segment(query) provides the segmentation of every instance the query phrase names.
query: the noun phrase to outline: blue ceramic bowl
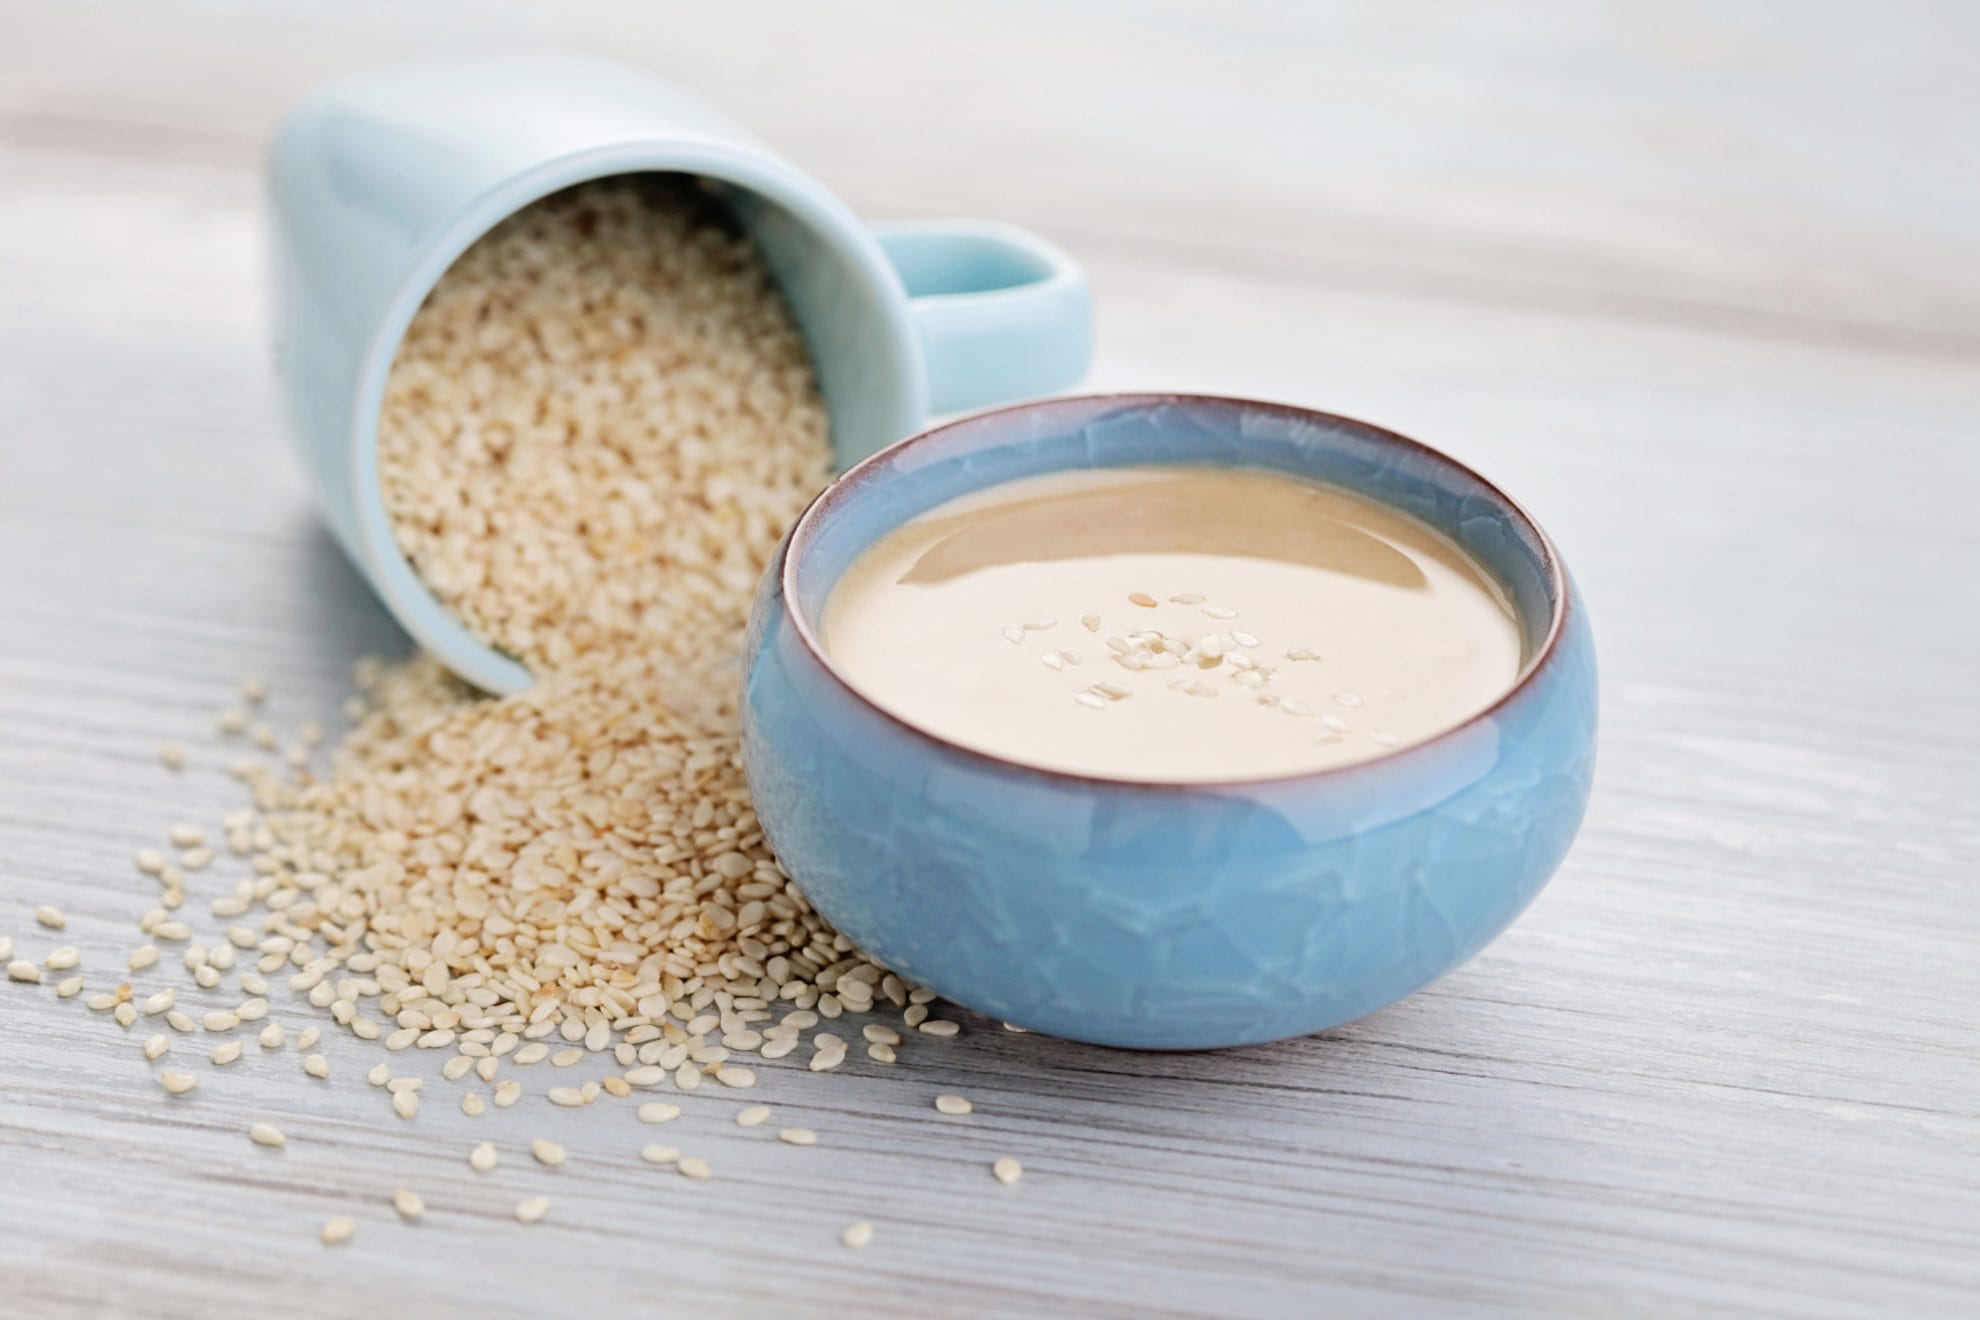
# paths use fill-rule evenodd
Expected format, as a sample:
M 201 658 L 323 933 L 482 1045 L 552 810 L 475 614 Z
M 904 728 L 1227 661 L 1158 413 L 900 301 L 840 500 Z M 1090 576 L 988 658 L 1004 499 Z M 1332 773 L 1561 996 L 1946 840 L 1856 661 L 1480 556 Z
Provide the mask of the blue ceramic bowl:
M 872 956 L 961 1005 L 1039 1032 L 1115 1046 L 1191 1050 L 1308 1034 L 1359 1017 L 1409 994 L 1477 953 L 1529 903 L 1563 858 L 1584 814 L 1594 764 L 1597 674 L 1586 612 L 1548 538 L 1510 498 L 1466 467 L 1407 438 L 1363 423 L 1293 407 L 1229 399 L 1162 395 L 1057 399 L 974 416 L 900 442 L 850 469 L 800 518 L 760 588 L 746 642 L 742 748 L 758 815 L 784 866 L 818 910 Z M 1362 763 L 1300 775 L 1197 785 L 1101 779 L 1034 768 L 954 745 L 877 708 L 842 679 L 819 644 L 816 623 L 832 586 L 859 552 L 905 520 L 950 498 L 1005 480 L 1054 470 L 1143 464 L 1233 465 L 1275 469 L 1348 487 L 1402 509 L 1449 534 L 1501 581 L 1521 618 L 1528 658 L 1512 690 L 1489 709 L 1441 735 Z

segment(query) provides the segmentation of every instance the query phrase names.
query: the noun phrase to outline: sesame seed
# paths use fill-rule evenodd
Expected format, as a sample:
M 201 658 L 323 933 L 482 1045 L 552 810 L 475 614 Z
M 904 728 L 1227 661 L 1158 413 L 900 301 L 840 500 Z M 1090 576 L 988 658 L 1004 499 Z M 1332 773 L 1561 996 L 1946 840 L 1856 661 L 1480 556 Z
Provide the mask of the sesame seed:
M 952 1037 L 958 1034 L 960 1029 L 958 1024 L 952 1021 L 937 1019 L 932 1019 L 919 1024 L 918 1030 L 925 1034 L 938 1037 Z
M 1232 608 L 1219 606 L 1207 605 L 1202 608 L 1202 613 L 1209 617 L 1220 620 L 1227 620 L 1237 617 L 1238 611 Z
M 247 1130 L 252 1143 L 263 1147 L 280 1148 L 286 1146 L 286 1137 L 278 1128 L 266 1123 L 255 1123 Z
M 800 1146 L 808 1146 L 815 1145 L 817 1141 L 816 1134 L 810 1129 L 799 1127 L 780 1129 L 777 1135 L 779 1140 L 786 1144 Z
M 419 1093 L 414 1090 L 400 1090 L 392 1093 L 391 1106 L 394 1112 L 403 1120 L 410 1120 L 416 1117 L 420 1106 Z
M 263 1050 L 275 1050 L 281 1048 L 285 1041 L 285 1031 L 279 1024 L 270 1023 L 259 1033 L 258 1042 Z
M 1042 631 L 1051 629 L 1057 626 L 1057 619 L 1048 616 L 1029 620 L 1023 623 L 1023 629 L 1029 631 Z
M 188 760 L 186 749 L 178 742 L 168 742 L 160 746 L 157 755 L 160 762 L 167 770 L 177 771 L 183 770 Z
M 712 1171 L 705 1161 L 697 1157 L 680 1157 L 676 1166 L 680 1174 L 690 1179 L 705 1180 L 711 1177 Z
M 874 1228 L 870 1222 L 860 1221 L 849 1226 L 842 1232 L 841 1239 L 844 1246 L 853 1249 L 863 1249 L 873 1240 Z
M 59 930 L 65 928 L 67 923 L 65 915 L 58 909 L 50 905 L 41 905 L 34 911 L 34 916 L 37 923 L 46 928 Z
M 475 1146 L 470 1152 L 469 1161 L 471 1168 L 478 1172 L 490 1172 L 496 1167 L 499 1159 L 497 1148 L 490 1142 L 485 1141 Z
M 148 874 L 156 875 L 163 871 L 166 863 L 162 853 L 155 849 L 145 848 L 137 851 L 134 855 L 134 862 L 139 871 Z
M 537 1138 L 530 1142 L 531 1153 L 538 1162 L 549 1167 L 561 1167 L 567 1160 L 567 1151 L 561 1144 L 547 1139 Z
M 247 676 L 242 679 L 238 689 L 244 700 L 252 705 L 259 705 L 267 699 L 268 687 L 264 680 L 255 676 Z
M 32 962 L 17 959 L 8 963 L 6 969 L 8 978 L 13 981 L 27 983 L 39 983 L 42 979 L 42 969 Z
M 75 946 L 62 946 L 48 953 L 44 960 L 44 965 L 48 970 L 61 971 L 73 969 L 80 961 L 80 952 Z
M 1049 652 L 1040 656 L 1041 663 L 1050 670 L 1058 671 L 1064 668 L 1065 662 L 1061 655 Z
M 146 1059 L 155 1061 L 170 1051 L 170 1040 L 162 1034 L 154 1034 L 145 1041 L 143 1047 L 143 1052 Z
M 1022 1164 L 1015 1159 L 1007 1156 L 998 1158 L 991 1166 L 993 1176 L 1001 1183 L 1007 1186 L 1015 1184 L 1021 1177 L 1023 1172 Z
M 522 1097 L 522 1086 L 519 1082 L 510 1081 L 498 1084 L 492 1097 L 494 1105 L 499 1109 L 505 1109 L 514 1105 Z
M 1109 704 L 1106 698 L 1090 690 L 1086 690 L 1075 694 L 1073 699 L 1077 704 L 1094 709 L 1104 709 Z
M 934 1107 L 940 1112 L 946 1115 L 964 1115 L 973 1112 L 973 1103 L 964 1097 L 952 1094 L 937 1095 L 934 1101 Z
M 189 1014 L 177 1009 L 167 1011 L 164 1015 L 165 1023 L 175 1031 L 182 1033 L 190 1033 L 198 1029 L 198 1024 Z
M 227 1042 L 214 1049 L 209 1056 L 212 1063 L 217 1066 L 226 1066 L 240 1059 L 243 1048 L 242 1042 L 237 1040 Z
M 738 1127 L 751 1128 L 761 1125 L 771 1117 L 772 1109 L 767 1105 L 752 1105 L 738 1111 L 734 1118 Z
M 1019 644 L 1023 641 L 1024 631 L 1019 625 L 1005 625 L 1000 631 L 1005 640 L 1014 644 Z
M 1285 653 L 1287 659 L 1294 662 L 1319 660 L 1318 654 L 1308 647 L 1296 646 L 1287 649 Z
M 56 985 L 55 990 L 57 997 L 67 999 L 79 994 L 84 987 L 84 979 L 79 975 L 67 978 Z
M 1207 598 L 1201 593 L 1188 592 L 1173 595 L 1168 598 L 1172 603 L 1186 605 L 1199 604 L 1204 602 Z
M 393 1193 L 392 1202 L 395 1210 L 403 1221 L 410 1223 L 416 1223 L 424 1217 L 425 1205 L 423 1199 L 409 1189 L 401 1188 Z
M 1158 603 L 1155 597 L 1144 592 L 1130 592 L 1127 598 L 1131 604 L 1146 608 L 1154 608 Z
M 367 1074 L 367 1082 L 374 1087 L 384 1087 L 392 1080 L 390 1068 L 388 1064 L 380 1063 L 373 1066 Z
M 1339 705 L 1345 708 L 1357 708 L 1363 705 L 1363 699 L 1358 695 L 1352 692 L 1335 692 L 1332 699 Z
M 206 1013 L 201 1020 L 205 1030 L 216 1033 L 232 1030 L 239 1026 L 239 1017 L 234 1013 L 216 1010 Z
M 553 1067 L 560 1068 L 573 1066 L 584 1059 L 586 1051 L 576 1048 L 559 1051 L 550 1060 Z
M 644 1123 L 655 1124 L 669 1122 L 679 1117 L 683 1110 L 677 1105 L 665 1102 L 649 1102 L 640 1106 L 636 1112 L 638 1120 Z
M 120 1002 L 114 1005 L 113 1016 L 120 1026 L 128 1029 L 135 1020 L 137 1016 L 134 1005 L 128 1002 Z
M 162 1071 L 157 1074 L 158 1083 L 171 1095 L 176 1096 L 187 1094 L 199 1085 L 198 1075 L 169 1071 Z
M 1091 633 L 1097 633 L 1102 623 L 1101 615 L 1095 613 L 1088 613 L 1081 616 L 1081 623 L 1084 628 Z
M 640 1156 L 643 1161 L 655 1164 L 672 1164 L 680 1158 L 680 1152 L 676 1147 L 660 1144 L 650 1144 L 641 1147 Z
M 309 1054 L 302 1062 L 303 1069 L 308 1075 L 320 1079 L 327 1079 L 329 1075 L 329 1065 L 327 1060 L 322 1054 Z
M 549 1197 L 538 1196 L 525 1199 L 516 1205 L 513 1213 L 516 1220 L 524 1224 L 535 1224 L 545 1218 L 550 1208 Z
M 296 1046 L 299 1051 L 308 1051 L 317 1043 L 320 1036 L 320 1029 L 313 1025 L 304 1028 L 298 1035 L 296 1041 Z

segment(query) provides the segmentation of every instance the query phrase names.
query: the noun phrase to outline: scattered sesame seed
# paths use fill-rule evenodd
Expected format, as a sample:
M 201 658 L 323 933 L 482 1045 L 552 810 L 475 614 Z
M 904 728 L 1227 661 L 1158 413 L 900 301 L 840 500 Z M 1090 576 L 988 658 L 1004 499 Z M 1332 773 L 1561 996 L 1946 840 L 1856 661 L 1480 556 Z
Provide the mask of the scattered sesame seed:
M 27 983 L 39 983 L 42 979 L 42 969 L 34 963 L 24 960 L 17 959 L 8 963 L 6 969 L 8 978 L 13 981 Z
M 712 1171 L 705 1161 L 697 1157 L 688 1156 L 679 1159 L 676 1166 L 680 1174 L 690 1179 L 705 1180 L 712 1176 Z
M 1081 618 L 1081 624 L 1091 633 L 1097 633 L 1102 623 L 1101 615 L 1094 613 L 1086 613 Z
M 587 1102 L 580 1088 L 566 1087 L 557 1087 L 549 1090 L 547 1098 L 553 1104 L 565 1107 L 581 1107 Z
M 1040 656 L 1041 663 L 1049 669 L 1056 671 L 1062 670 L 1065 665 L 1064 659 L 1057 653 L 1048 652 Z
M 1333 696 L 1333 700 L 1339 705 L 1345 708 L 1357 708 L 1363 705 L 1363 699 L 1358 695 L 1352 692 L 1336 692 Z
M 265 1147 L 280 1148 L 286 1146 L 286 1137 L 278 1128 L 266 1123 L 254 1123 L 248 1130 L 249 1137 L 254 1144 Z
M 737 1112 L 735 1119 L 737 1126 L 747 1128 L 759 1126 L 771 1118 L 772 1110 L 769 1105 L 751 1105 Z
M 410 1120 L 416 1117 L 420 1106 L 419 1093 L 414 1090 L 400 1090 L 392 1093 L 391 1106 L 395 1113 L 403 1120 Z
M 296 1046 L 299 1051 L 308 1051 L 317 1043 L 320 1036 L 320 1031 L 318 1027 L 312 1025 L 304 1028 L 298 1035 L 296 1041 Z
M 1015 1159 L 1007 1156 L 998 1158 L 991 1166 L 993 1176 L 1001 1183 L 1007 1186 L 1014 1184 L 1021 1178 L 1023 1171 L 1022 1165 Z
M 270 1023 L 259 1033 L 258 1042 L 263 1050 L 275 1050 L 281 1048 L 285 1041 L 285 1031 L 278 1023 Z
M 1109 703 L 1105 698 L 1089 690 L 1076 693 L 1073 698 L 1076 703 L 1092 709 L 1104 709 Z
M 666 1102 L 649 1102 L 640 1106 L 637 1111 L 637 1117 L 640 1122 L 654 1124 L 669 1122 L 679 1117 L 682 1112 L 680 1106 Z
M 143 1052 L 146 1059 L 154 1061 L 169 1052 L 170 1046 L 169 1039 L 162 1034 L 154 1034 L 145 1041 L 143 1047 Z
M 157 754 L 159 762 L 166 768 L 173 771 L 183 770 L 188 762 L 188 756 L 185 748 L 177 742 L 168 742 L 160 746 Z
M 640 1156 L 643 1161 L 654 1164 L 672 1164 L 680 1158 L 680 1152 L 676 1147 L 660 1144 L 650 1144 L 641 1147 Z
M 800 1127 L 792 1127 L 779 1130 L 777 1135 L 779 1140 L 786 1144 L 800 1146 L 809 1146 L 817 1144 L 817 1136 L 812 1130 Z
M 1169 600 L 1173 603 L 1187 605 L 1203 603 L 1207 599 L 1202 593 L 1186 592 L 1170 596 Z
M 934 1101 L 934 1107 L 940 1112 L 947 1115 L 964 1115 L 973 1112 L 973 1103 L 964 1097 L 952 1094 L 937 1095 Z
M 240 1059 L 243 1048 L 242 1042 L 236 1040 L 224 1043 L 210 1052 L 210 1061 L 217 1066 L 226 1066 Z
M 357 1225 L 353 1219 L 346 1217 L 336 1217 L 326 1221 L 321 1228 L 319 1236 L 323 1245 L 332 1246 L 347 1242 L 355 1235 Z
M 550 1208 L 549 1197 L 538 1196 L 523 1200 L 516 1205 L 513 1214 L 517 1221 L 524 1224 L 535 1224 L 545 1218 Z
M 392 1202 L 395 1210 L 403 1221 L 410 1223 L 420 1222 L 425 1212 L 425 1205 L 422 1198 L 409 1189 L 401 1188 L 393 1193 Z
M 158 1083 L 171 1095 L 177 1096 L 186 1094 L 198 1086 L 199 1079 L 198 1075 L 169 1071 L 162 1071 L 157 1074 Z
M 309 1054 L 302 1062 L 303 1069 L 308 1075 L 320 1079 L 327 1079 L 329 1075 L 329 1065 L 327 1060 L 322 1054 Z
M 469 1161 L 471 1168 L 478 1172 L 490 1172 L 496 1167 L 499 1159 L 497 1148 L 490 1142 L 485 1141 L 475 1146 L 470 1152 Z
M 561 1167 L 567 1160 L 567 1151 L 560 1143 L 538 1137 L 530 1142 L 531 1153 L 538 1162 L 549 1167 Z
M 1001 634 L 1005 639 L 1013 644 L 1020 644 L 1023 640 L 1024 633 L 1022 628 L 1016 625 L 1006 625 L 1001 630 Z
M 1227 620 L 1237 617 L 1238 610 L 1228 607 L 1207 605 L 1202 608 L 1202 613 L 1209 617 L 1220 620 Z
M 80 962 L 81 956 L 80 951 L 75 946 L 62 946 L 48 953 L 44 960 L 44 965 L 48 970 L 57 971 L 71 970 Z
M 1029 620 L 1023 623 L 1022 628 L 1028 631 L 1042 631 L 1051 629 L 1057 626 L 1057 619 L 1048 616 Z
M 860 1221 L 849 1226 L 842 1232 L 841 1239 L 844 1246 L 853 1249 L 863 1249 L 873 1240 L 874 1228 L 870 1222 Z
M 469 1092 L 463 1095 L 460 1106 L 463 1114 L 469 1117 L 478 1117 L 484 1114 L 486 1110 L 486 1102 L 479 1092 Z
M 51 905 L 41 905 L 34 911 L 34 916 L 37 923 L 46 928 L 59 930 L 65 928 L 67 923 L 65 915 L 58 909 Z
M 216 1010 L 206 1013 L 202 1019 L 202 1025 L 209 1032 L 226 1032 L 239 1026 L 239 1017 L 234 1013 Z
M 952 1037 L 958 1034 L 960 1029 L 958 1024 L 950 1020 L 932 1019 L 919 1024 L 918 1030 L 925 1034 L 938 1037 Z
M 1154 608 L 1158 603 L 1155 597 L 1144 592 L 1137 591 L 1129 593 L 1127 599 L 1134 605 L 1146 608 Z
M 244 700 L 252 705 L 262 704 L 268 696 L 268 686 L 264 680 L 256 676 L 247 676 L 242 679 L 238 689 Z
M 65 979 L 56 985 L 55 990 L 57 997 L 65 999 L 75 997 L 84 987 L 84 980 L 81 976 L 77 975 Z

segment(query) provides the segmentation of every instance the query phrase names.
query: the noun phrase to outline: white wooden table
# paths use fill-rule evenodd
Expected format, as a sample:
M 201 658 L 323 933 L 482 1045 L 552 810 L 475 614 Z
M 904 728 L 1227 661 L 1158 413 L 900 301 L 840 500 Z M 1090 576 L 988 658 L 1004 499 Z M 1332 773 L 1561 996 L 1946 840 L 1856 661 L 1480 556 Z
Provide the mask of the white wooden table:
M 1038 227 L 1088 264 L 1102 309 L 1096 387 L 1178 387 L 1289 398 L 1399 426 L 1476 463 L 1530 503 L 1562 541 L 1594 608 L 1606 680 L 1601 776 L 1586 833 L 1539 904 L 1473 964 L 1403 1004 L 1322 1038 L 1213 1055 L 1142 1057 L 969 1026 L 961 1038 L 819 1078 L 774 1064 L 751 1096 L 823 1135 L 801 1152 L 729 1123 L 736 1097 L 700 1097 L 667 1135 L 708 1155 L 717 1178 L 699 1185 L 642 1166 L 626 1105 L 461 1116 L 444 1089 L 407 1125 L 362 1081 L 375 1049 L 329 1031 L 330 1081 L 303 1078 L 292 1050 L 212 1071 L 196 1097 L 168 1103 L 129 1034 L 48 990 L 0 984 L 0 1312 L 10 1316 L 758 1314 L 1972 1314 L 1980 1310 L 1980 304 L 1980 8 L 1960 4 L 1221 6 L 1081 3 L 555 7 L 20 3 L 0 7 L 0 926 L 30 955 L 75 942 L 92 986 L 115 983 L 156 887 L 128 859 L 172 822 L 235 804 L 210 718 L 243 672 L 267 675 L 280 719 L 334 713 L 352 657 L 404 644 L 316 526 L 280 439 L 266 364 L 258 163 L 274 115 L 316 81 L 381 59 L 439 49 L 568 41 L 649 65 L 721 101 L 870 214 L 990 214 Z M 573 1148 L 564 1170 L 531 1168 L 520 1143 L 548 1131 Z M 425 1194 L 428 1221 L 401 1228 L 385 1200 L 401 1184 Z M 339 1212 L 363 1221 L 355 1243 L 328 1252 L 315 1229 Z M 553 1195 L 551 1220 L 523 1230 L 507 1211 L 530 1192 Z M 173 777 L 153 757 L 166 738 L 188 742 L 195 765 Z M 932 1094 L 972 1094 L 973 1118 L 937 1120 Z M 464 1159 L 485 1135 L 507 1162 L 484 1179 Z M 250 1119 L 286 1128 L 286 1152 L 249 1146 Z M 1030 1171 L 1006 1190 L 985 1169 L 1008 1152 Z M 863 1254 L 837 1244 L 858 1218 L 879 1226 Z M 61 938 L 32 924 L 41 902 L 70 913 Z M 200 879 L 190 913 L 232 878 L 224 866 Z

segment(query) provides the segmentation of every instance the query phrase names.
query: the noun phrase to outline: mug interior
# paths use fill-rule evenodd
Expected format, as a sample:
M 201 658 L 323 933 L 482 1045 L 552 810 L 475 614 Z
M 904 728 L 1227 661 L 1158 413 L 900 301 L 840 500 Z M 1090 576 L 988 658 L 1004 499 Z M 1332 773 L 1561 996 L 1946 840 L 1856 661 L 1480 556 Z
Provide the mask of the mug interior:
M 819 641 L 826 602 L 843 574 L 868 547 L 904 522 L 948 500 L 1014 479 L 1057 471 L 1152 465 L 1240 467 L 1273 470 L 1342 487 L 1406 512 L 1456 542 L 1499 583 L 1512 605 L 1522 642 L 1522 667 L 1501 700 L 1520 688 L 1543 661 L 1566 616 L 1566 581 L 1545 534 L 1508 495 L 1456 460 L 1406 437 L 1356 420 L 1290 406 L 1209 396 L 1122 395 L 1049 400 L 980 414 L 907 439 L 847 471 L 805 512 L 794 527 L 781 570 L 795 630 L 822 665 L 857 695 Z
M 492 693 L 518 692 L 533 681 L 526 667 L 475 637 L 431 595 L 397 545 L 379 486 L 376 442 L 386 380 L 406 331 L 431 290 L 469 247 L 506 219 L 543 198 L 577 185 L 613 177 L 664 174 L 701 178 L 755 244 L 801 329 L 826 403 L 837 464 L 850 465 L 923 425 L 928 392 L 919 347 L 896 272 L 848 210 L 797 174 L 761 156 L 710 143 L 666 143 L 626 143 L 552 161 L 485 194 L 434 239 L 410 269 L 370 345 L 360 383 L 352 450 L 357 529 L 382 594 L 401 624 L 454 671 Z

